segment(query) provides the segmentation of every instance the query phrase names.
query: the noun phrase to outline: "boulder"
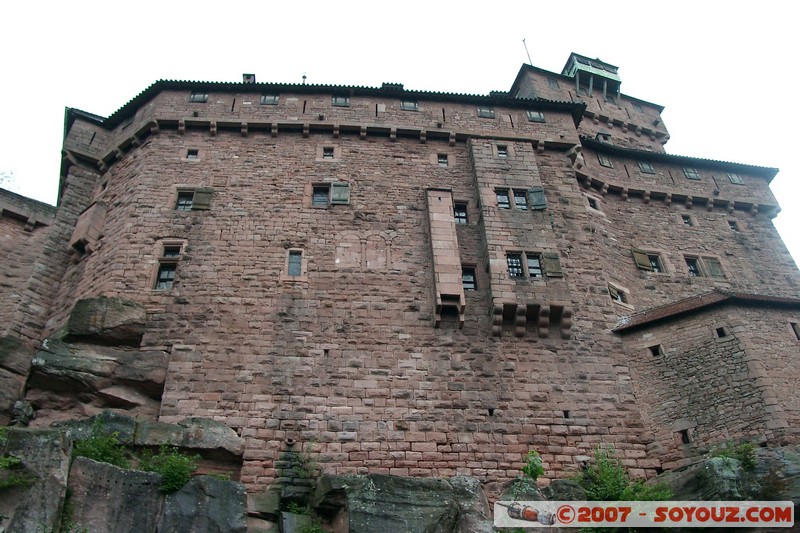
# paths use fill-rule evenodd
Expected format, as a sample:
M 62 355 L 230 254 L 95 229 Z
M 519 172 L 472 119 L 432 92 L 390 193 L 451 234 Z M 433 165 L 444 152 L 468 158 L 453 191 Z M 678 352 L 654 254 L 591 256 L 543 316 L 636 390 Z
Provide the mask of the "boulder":
M 474 533 L 493 533 L 492 513 L 486 496 L 482 489 L 480 481 L 476 478 L 465 476 L 457 476 L 449 479 L 449 483 L 453 488 L 457 504 L 459 508 L 458 531 Z
M 67 339 L 81 339 L 95 344 L 139 346 L 145 330 L 146 318 L 146 309 L 138 303 L 118 298 L 101 297 L 86 299 L 77 302 L 70 313 L 66 333 Z
M 576 481 L 568 479 L 558 479 L 552 481 L 549 485 L 542 490 L 542 494 L 550 501 L 585 501 L 587 498 L 585 489 L 579 485 Z
M 0 452 L 20 459 L 20 465 L 15 473 L 22 478 L 22 484 L 4 489 L 0 498 L 0 514 L 5 518 L 0 524 L 7 531 L 26 533 L 36 533 L 58 529 L 62 501 L 66 495 L 71 449 L 71 442 L 58 431 L 10 428 L 7 432 L 7 436 L 4 443 L 0 443 Z
M 348 533 L 364 533 L 380 531 L 416 531 L 430 533 L 450 533 L 457 531 L 460 509 L 454 489 L 447 480 L 431 478 L 409 478 L 375 474 L 366 476 L 322 476 L 311 498 L 311 505 L 321 515 L 336 520 L 335 513 L 347 512 Z
M 83 457 L 77 457 L 73 462 L 69 477 L 71 517 L 68 517 L 76 530 L 99 531 L 110 533 L 135 533 L 156 531 L 164 497 L 158 489 L 162 477 L 155 473 L 121 469 L 110 464 L 102 463 Z
M 193 478 L 181 489 L 165 498 L 163 510 L 157 531 L 161 533 L 183 533 L 189 531 L 209 533 L 245 533 L 248 529 L 245 508 L 245 491 L 241 484 L 208 476 L 198 476 Z
M 98 415 L 85 419 L 54 423 L 52 427 L 57 429 L 63 432 L 66 438 L 73 440 L 87 439 L 91 434 L 95 423 L 98 424 L 103 433 L 110 435 L 116 433 L 117 440 L 122 444 L 130 445 L 134 443 L 137 426 L 136 420 L 130 417 L 109 411 L 105 411 Z
M 136 436 L 136 446 L 157 446 L 163 444 L 168 444 L 189 450 L 200 449 L 204 450 L 204 456 L 228 460 L 238 459 L 242 456 L 244 448 L 244 441 L 234 430 L 222 423 L 206 418 L 193 417 L 181 421 L 177 424 L 169 424 L 143 421 L 139 423 Z

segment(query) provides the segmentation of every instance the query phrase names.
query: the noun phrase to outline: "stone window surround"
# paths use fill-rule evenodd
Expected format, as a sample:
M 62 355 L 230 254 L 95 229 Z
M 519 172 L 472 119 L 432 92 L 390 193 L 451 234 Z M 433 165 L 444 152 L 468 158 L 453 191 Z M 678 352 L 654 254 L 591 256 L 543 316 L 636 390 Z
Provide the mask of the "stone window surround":
M 308 282 L 308 259 L 304 249 L 300 248 L 292 247 L 286 250 L 284 257 L 284 263 L 280 279 L 281 282 Z M 291 253 L 301 253 L 301 272 L 299 276 L 289 276 L 289 261 Z
M 315 162 L 324 162 L 328 163 L 338 161 L 342 158 L 342 153 L 341 146 L 329 143 L 317 145 L 316 149 L 316 153 Z M 333 158 L 324 158 L 324 148 L 333 148 Z
M 152 271 L 149 281 L 148 286 L 153 293 L 162 293 L 171 291 L 173 287 L 165 288 L 160 289 L 156 287 L 162 265 L 168 264 L 172 264 L 176 266 L 176 273 L 173 282 L 177 279 L 177 266 L 183 258 L 187 242 L 185 239 L 165 238 L 156 242 L 152 251 L 152 255 L 157 258 L 155 267 Z M 173 248 L 175 247 L 179 248 L 179 252 L 177 256 L 165 256 L 164 252 L 168 248 Z
M 631 293 L 629 289 L 625 287 L 618 283 L 609 281 L 607 285 L 608 285 L 609 295 L 612 302 L 616 305 L 623 307 L 629 311 L 633 311 L 634 307 L 631 303 Z M 613 297 L 612 293 L 612 289 L 618 293 L 622 294 L 625 301 L 623 302 L 618 300 Z

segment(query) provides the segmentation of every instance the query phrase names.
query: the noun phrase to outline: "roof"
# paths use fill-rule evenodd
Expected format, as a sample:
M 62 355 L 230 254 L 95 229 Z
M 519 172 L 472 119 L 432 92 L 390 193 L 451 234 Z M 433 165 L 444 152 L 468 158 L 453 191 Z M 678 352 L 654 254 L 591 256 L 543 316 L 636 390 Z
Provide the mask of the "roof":
M 622 147 L 598 141 L 589 137 L 580 136 L 582 145 L 597 152 L 643 161 L 653 161 L 684 166 L 719 169 L 765 178 L 769 184 L 778 172 L 778 168 L 760 166 L 724 161 L 663 153 Z
M 672 303 L 639 312 L 624 318 L 620 322 L 612 331 L 620 333 L 626 333 L 646 326 L 692 314 L 700 310 L 723 305 L 760 306 L 777 307 L 800 308 L 800 298 L 794 298 L 716 289 L 711 291 L 676 301 Z
M 96 123 L 99 117 L 104 128 L 110 129 L 115 127 L 142 105 L 164 90 L 188 91 L 195 90 L 236 93 L 249 92 L 290 92 L 298 94 L 345 94 L 351 96 L 371 96 L 412 98 L 419 100 L 431 100 L 530 109 L 563 111 L 571 114 L 578 125 L 587 106 L 582 103 L 549 100 L 540 98 L 530 99 L 514 98 L 506 94 L 494 93 L 488 96 L 484 95 L 408 90 L 403 88 L 402 84 L 385 84 L 381 87 L 352 86 L 316 84 L 257 83 L 171 80 L 159 80 L 145 89 L 107 118 L 76 110 L 69 110 Z

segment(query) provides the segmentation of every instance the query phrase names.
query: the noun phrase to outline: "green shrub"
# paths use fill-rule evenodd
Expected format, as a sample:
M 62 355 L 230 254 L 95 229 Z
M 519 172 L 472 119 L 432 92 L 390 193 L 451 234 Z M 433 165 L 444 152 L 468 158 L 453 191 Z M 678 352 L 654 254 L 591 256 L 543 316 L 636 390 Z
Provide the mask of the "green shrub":
M 620 461 L 613 456 L 613 450 L 596 448 L 594 452 L 595 463 L 590 465 L 577 476 L 576 481 L 586 490 L 587 500 L 608 501 L 648 501 L 669 499 L 672 495 L 669 487 L 663 484 L 646 484 L 640 480 L 632 481 Z
M 162 445 L 158 453 L 154 454 L 148 450 L 142 452 L 138 469 L 158 473 L 163 477 L 160 487 L 161 492 L 168 493 L 176 492 L 188 482 L 192 474 L 197 468 L 197 462 L 201 457 L 197 455 L 191 456 L 181 452 L 175 447 Z
M 520 469 L 527 478 L 534 482 L 544 473 L 544 469 L 542 465 L 542 460 L 540 454 L 535 450 L 530 450 L 527 455 L 526 462 Z
M 82 456 L 100 462 L 111 464 L 125 469 L 130 468 L 130 463 L 128 459 L 128 449 L 118 441 L 119 432 L 115 432 L 110 434 L 103 432 L 103 425 L 98 419 L 93 424 L 89 438 L 78 440 L 74 443 L 73 454 L 74 457 Z
M 18 471 L 22 466 L 22 462 L 19 458 L 12 456 L 0 456 L 0 489 L 5 489 L 10 487 L 31 485 L 35 479 L 29 475 L 23 474 Z
M 751 443 L 743 443 L 735 445 L 729 441 L 724 448 L 712 452 L 711 457 L 720 457 L 736 459 L 741 465 L 745 472 L 755 472 L 757 457 L 755 450 L 755 445 Z

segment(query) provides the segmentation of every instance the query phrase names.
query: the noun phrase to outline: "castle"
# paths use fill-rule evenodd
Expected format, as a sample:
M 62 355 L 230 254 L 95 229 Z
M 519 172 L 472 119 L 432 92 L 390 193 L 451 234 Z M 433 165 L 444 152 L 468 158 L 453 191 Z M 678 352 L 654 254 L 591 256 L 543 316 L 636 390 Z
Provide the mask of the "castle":
M 58 209 L 4 191 L 0 197 L 3 255 L 0 360 L 0 409 L 6 422 L 27 408 L 31 427 L 111 409 L 166 423 L 196 416 L 212 418 L 235 430 L 245 441 L 239 479 L 253 490 L 275 483 L 279 454 L 296 443 L 307 446 L 325 472 L 439 476 L 466 474 L 496 485 L 516 476 L 528 449 L 541 452 L 548 478 L 568 476 L 600 445 L 613 446 L 633 476 L 648 477 L 683 464 L 726 440 L 751 439 L 769 446 L 799 442 L 800 398 L 793 383 L 800 368 L 800 275 L 771 222 L 779 208 L 768 186 L 777 169 L 665 154 L 669 134 L 661 118 L 663 107 L 622 93 L 617 66 L 573 53 L 560 74 L 523 64 L 510 91 L 483 96 L 406 90 L 399 82 L 370 87 L 259 83 L 249 74 L 242 83 L 157 81 L 107 118 L 67 108 Z

